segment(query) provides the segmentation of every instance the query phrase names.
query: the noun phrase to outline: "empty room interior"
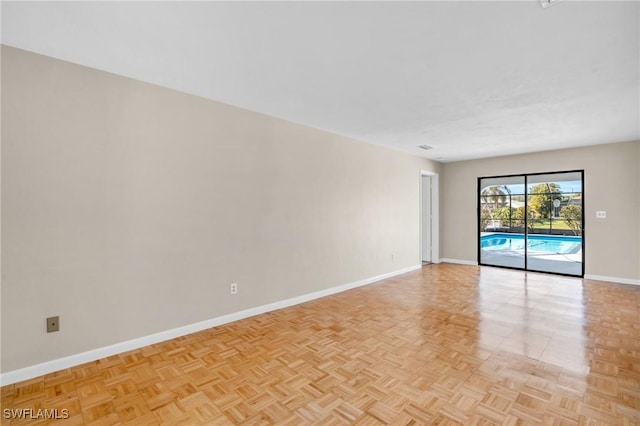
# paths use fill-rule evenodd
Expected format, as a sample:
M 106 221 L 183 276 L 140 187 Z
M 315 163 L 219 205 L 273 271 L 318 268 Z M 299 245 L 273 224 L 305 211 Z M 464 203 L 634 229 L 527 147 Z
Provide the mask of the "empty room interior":
M 1 2 L 1 287 L 0 346 L 1 424 L 146 425 L 461 424 L 640 425 L 640 2 L 628 1 L 524 0 L 505 2 L 154 2 Z

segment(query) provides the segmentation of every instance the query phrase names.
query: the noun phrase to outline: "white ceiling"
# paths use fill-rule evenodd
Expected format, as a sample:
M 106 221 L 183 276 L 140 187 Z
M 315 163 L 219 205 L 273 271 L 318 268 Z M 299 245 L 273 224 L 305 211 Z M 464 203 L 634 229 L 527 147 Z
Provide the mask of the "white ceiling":
M 640 139 L 640 2 L 582 2 L 566 0 L 544 10 L 538 0 L 516 2 L 239 2 L 233 3 L 211 2 L 31 2 L 2 2 L 2 43 L 193 94 L 445 162 L 466 159 Z M 415 148 L 425 143 L 434 147 L 430 152 Z

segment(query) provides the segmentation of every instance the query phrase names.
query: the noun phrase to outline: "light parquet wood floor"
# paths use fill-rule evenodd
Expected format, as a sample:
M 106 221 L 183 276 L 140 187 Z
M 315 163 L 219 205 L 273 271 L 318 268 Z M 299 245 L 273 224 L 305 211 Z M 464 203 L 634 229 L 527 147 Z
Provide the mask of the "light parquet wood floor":
M 486 424 L 611 425 L 640 424 L 640 287 L 483 267 L 440 264 L 347 292 L 218 327 L 2 388 L 1 408 L 69 409 L 69 419 L 59 421 L 2 419 L 3 424 L 98 424 L 102 425 L 211 424 L 345 425 L 350 424 Z

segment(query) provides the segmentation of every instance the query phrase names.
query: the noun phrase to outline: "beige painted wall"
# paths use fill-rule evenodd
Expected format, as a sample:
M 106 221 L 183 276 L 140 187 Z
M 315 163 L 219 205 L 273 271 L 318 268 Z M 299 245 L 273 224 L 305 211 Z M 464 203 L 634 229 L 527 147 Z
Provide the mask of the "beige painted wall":
M 5 372 L 319 290 L 364 279 L 419 264 L 419 170 L 439 171 L 439 164 L 270 117 L 11 48 L 2 47 L 2 371 Z M 45 317 L 61 315 L 61 332 L 45 334 Z M 239 295 L 228 295 L 231 281 L 239 284 Z
M 636 280 L 640 279 L 640 142 L 629 142 L 510 156 L 450 163 L 444 165 L 441 194 L 441 201 L 444 214 L 441 220 L 441 250 L 443 258 L 472 261 L 477 261 L 477 177 L 514 174 L 584 169 L 585 173 L 584 191 L 585 203 L 585 274 Z M 607 219 L 595 219 L 596 210 L 607 210 Z

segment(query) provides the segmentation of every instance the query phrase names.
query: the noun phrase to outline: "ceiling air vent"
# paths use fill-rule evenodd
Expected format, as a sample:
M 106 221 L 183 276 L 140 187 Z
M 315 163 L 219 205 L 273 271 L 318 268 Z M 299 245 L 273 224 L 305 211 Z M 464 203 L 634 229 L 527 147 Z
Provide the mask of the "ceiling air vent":
M 561 1 L 562 0 L 540 0 L 541 4 L 543 8 L 546 8 L 555 4 Z
M 427 145 L 421 145 L 419 146 L 418 147 L 425 150 L 430 150 L 434 149 L 434 147 Z

